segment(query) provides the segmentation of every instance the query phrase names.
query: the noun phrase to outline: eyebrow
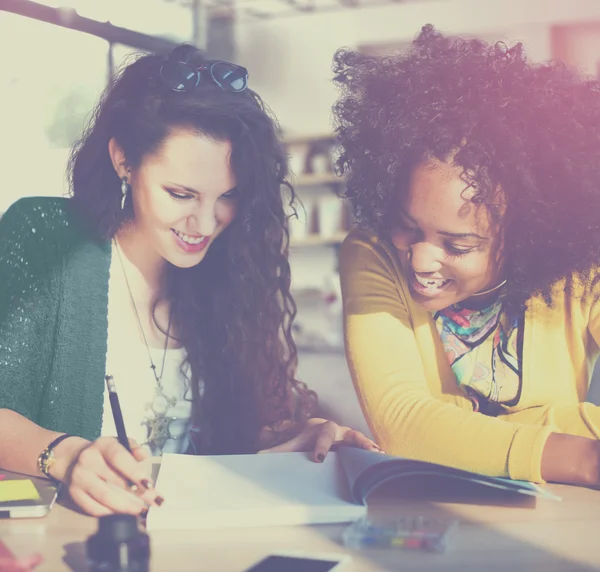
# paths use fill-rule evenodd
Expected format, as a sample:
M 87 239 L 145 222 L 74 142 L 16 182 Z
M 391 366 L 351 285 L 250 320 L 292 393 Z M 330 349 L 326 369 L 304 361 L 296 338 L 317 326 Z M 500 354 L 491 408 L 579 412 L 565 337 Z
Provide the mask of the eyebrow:
M 475 233 L 456 233 L 445 231 L 438 230 L 437 234 L 448 237 L 453 238 L 463 239 L 468 238 L 473 238 L 485 241 L 491 240 L 487 237 L 483 237 Z M 407 213 L 401 208 L 399 210 L 401 215 L 414 224 L 417 225 L 417 221 L 411 216 Z
M 489 238 L 481 236 L 475 233 L 453 233 L 445 231 L 437 231 L 437 233 L 441 235 L 446 236 L 453 238 L 474 238 L 485 241 L 489 240 Z

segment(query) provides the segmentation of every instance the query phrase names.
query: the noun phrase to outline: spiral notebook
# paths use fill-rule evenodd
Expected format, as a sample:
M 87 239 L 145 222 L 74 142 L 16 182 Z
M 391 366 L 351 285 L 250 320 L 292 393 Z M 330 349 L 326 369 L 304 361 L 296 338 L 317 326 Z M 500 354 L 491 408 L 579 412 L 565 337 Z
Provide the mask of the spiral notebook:
M 557 498 L 546 490 L 533 483 L 486 476 L 419 461 L 401 458 L 349 447 L 340 447 L 338 451 L 329 453 L 323 463 L 314 463 L 306 453 L 281 453 L 250 455 L 216 456 L 164 455 L 156 485 L 166 502 L 160 507 L 150 509 L 147 520 L 148 530 L 163 530 L 296 525 L 350 522 L 366 514 L 366 502 L 370 493 L 385 482 L 398 479 L 399 487 L 403 479 L 414 476 L 432 475 L 471 482 L 475 485 L 501 489 L 518 494 Z

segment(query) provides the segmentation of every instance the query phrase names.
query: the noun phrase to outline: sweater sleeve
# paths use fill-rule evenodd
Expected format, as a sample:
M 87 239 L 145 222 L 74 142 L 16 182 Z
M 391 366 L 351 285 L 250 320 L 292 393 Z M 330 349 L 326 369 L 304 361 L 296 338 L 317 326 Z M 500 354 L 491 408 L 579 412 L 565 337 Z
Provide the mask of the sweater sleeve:
M 44 256 L 44 235 L 42 227 L 38 224 L 41 214 L 33 207 L 30 199 L 24 199 L 11 206 L 0 220 L 0 408 L 11 409 L 36 422 L 44 396 L 45 382 L 47 378 L 51 353 L 51 306 L 45 294 L 48 290 L 46 267 Z
M 598 282 L 594 290 L 590 293 L 591 299 L 588 328 L 590 334 L 597 348 L 600 348 L 600 269 L 596 269 L 596 279 Z
M 378 443 L 388 453 L 486 474 L 541 482 L 541 450 L 552 429 L 494 418 L 462 409 L 456 405 L 434 398 L 428 388 L 419 350 L 412 327 L 408 310 L 395 277 L 394 265 L 383 249 L 361 232 L 354 232 L 345 241 L 341 253 L 340 268 L 344 306 L 344 323 L 347 359 L 360 404 L 370 428 Z

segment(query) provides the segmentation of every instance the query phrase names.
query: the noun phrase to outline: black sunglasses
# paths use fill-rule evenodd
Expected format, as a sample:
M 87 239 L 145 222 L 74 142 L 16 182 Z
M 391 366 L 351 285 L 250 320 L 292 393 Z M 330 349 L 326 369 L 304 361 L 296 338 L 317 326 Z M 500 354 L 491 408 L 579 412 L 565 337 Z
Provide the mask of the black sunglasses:
M 160 69 L 160 76 L 164 84 L 170 89 L 177 92 L 185 92 L 194 90 L 200 83 L 205 72 L 219 88 L 229 91 L 238 92 L 244 91 L 248 84 L 248 72 L 246 68 L 224 61 L 211 61 L 200 67 L 195 67 L 187 63 L 168 60 L 163 63 Z

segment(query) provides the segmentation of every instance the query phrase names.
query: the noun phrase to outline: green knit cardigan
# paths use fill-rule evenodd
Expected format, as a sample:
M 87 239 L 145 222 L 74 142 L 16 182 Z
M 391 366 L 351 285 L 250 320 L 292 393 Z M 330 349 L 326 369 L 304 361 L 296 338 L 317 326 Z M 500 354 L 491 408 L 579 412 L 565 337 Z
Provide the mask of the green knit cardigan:
M 102 420 L 108 324 L 108 284 L 111 255 L 110 241 L 96 241 L 74 214 L 69 200 L 57 198 L 26 198 L 13 204 L 0 220 L 0 407 L 14 410 L 45 428 L 77 435 L 92 440 L 100 436 Z

